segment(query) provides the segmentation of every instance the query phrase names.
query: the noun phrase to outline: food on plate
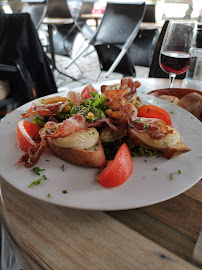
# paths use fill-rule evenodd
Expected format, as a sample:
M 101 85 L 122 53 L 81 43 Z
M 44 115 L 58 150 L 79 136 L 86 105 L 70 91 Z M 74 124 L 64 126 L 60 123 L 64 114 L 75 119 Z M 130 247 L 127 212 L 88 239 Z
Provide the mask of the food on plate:
M 159 98 L 166 100 L 174 104 L 178 104 L 177 103 L 179 100 L 179 98 L 175 96 L 169 95 L 160 95 Z
M 162 119 L 167 125 L 172 126 L 172 122 L 170 117 L 168 113 L 164 110 L 154 105 L 144 105 L 138 108 L 138 116 L 140 117 L 149 118 L 153 118 Z
M 202 95 L 199 94 L 194 92 L 195 93 L 191 93 L 185 96 L 178 101 L 177 105 L 185 109 L 191 113 L 196 117 L 202 121 Z
M 53 153 L 54 153 L 60 158 L 69 162 L 78 164 L 86 166 L 99 167 L 103 168 L 106 164 L 106 159 L 102 145 L 99 139 L 99 135 L 98 131 L 94 128 L 87 129 L 83 129 L 75 132 L 65 137 L 58 137 L 54 138 L 50 137 L 47 138 L 48 144 Z
M 130 176 L 132 174 L 133 168 L 133 164 L 130 152 L 126 144 L 124 143 L 119 149 L 117 152 L 115 157 L 113 161 L 109 162 L 107 166 L 103 170 L 97 177 L 98 182 L 103 186 L 106 187 L 114 187 L 122 185 Z
M 87 166 L 104 168 L 103 172 L 98 176 L 98 180 L 102 185 L 107 187 L 118 186 L 127 180 L 131 174 L 132 170 L 132 163 L 131 156 L 146 154 L 150 156 L 157 154 L 160 150 L 166 158 L 170 158 L 191 150 L 181 142 L 179 132 L 172 126 L 172 122 L 168 113 L 163 109 L 153 105 L 144 105 L 137 93 L 137 89 L 141 84 L 131 78 L 127 77 L 121 80 L 120 83 L 112 85 L 103 85 L 100 93 L 90 84 L 85 87 L 81 93 L 73 91 L 68 92 L 67 97 L 62 97 L 58 96 L 36 100 L 28 111 L 22 114 L 22 118 L 35 118 L 31 124 L 38 126 L 38 132 L 39 142 L 34 141 L 27 145 L 27 133 L 21 131 L 22 137 L 22 143 L 17 145 L 25 152 L 18 162 L 19 165 L 30 167 L 35 166 L 46 147 L 49 147 L 54 154 L 60 158 L 75 164 Z M 28 131 L 29 137 L 29 141 L 34 138 Z M 26 120 L 21 120 L 18 125 L 23 129 L 20 123 Z M 120 177 L 116 176 L 118 173 Z
M 143 145 L 148 147 L 150 149 L 161 151 L 163 154 L 163 156 L 169 159 L 176 156 L 185 153 L 191 150 L 180 140 L 180 135 L 178 131 L 165 123 L 162 119 L 147 118 L 145 119 L 141 118 L 137 118 L 133 123 L 128 129 L 128 135 L 134 144 L 139 146 Z
M 202 121 L 202 101 L 201 103 L 202 97 L 202 91 L 198 90 L 189 89 L 183 88 L 170 88 L 166 89 L 161 89 L 152 91 L 147 94 L 152 95 L 166 100 L 179 106 L 183 108 L 191 113 L 201 121 Z
M 16 133 L 16 137 L 18 146 L 24 151 L 28 151 L 29 148 L 37 143 L 36 141 L 39 137 L 39 134 L 40 126 L 31 122 L 23 120 L 20 120 L 18 123 Z

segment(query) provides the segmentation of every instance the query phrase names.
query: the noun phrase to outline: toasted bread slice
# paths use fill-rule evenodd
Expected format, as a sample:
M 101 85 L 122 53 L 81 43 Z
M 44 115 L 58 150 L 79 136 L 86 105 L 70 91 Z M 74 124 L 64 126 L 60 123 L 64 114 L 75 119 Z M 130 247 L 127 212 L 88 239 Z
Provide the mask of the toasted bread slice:
M 172 103 L 177 104 L 177 103 L 179 100 L 179 98 L 175 96 L 167 95 L 159 95 L 161 96 L 157 96 L 160 98 L 168 101 Z
M 152 144 L 152 146 L 146 143 L 143 137 L 143 133 L 142 136 L 142 140 L 140 135 L 137 138 L 137 131 L 136 133 L 133 129 L 129 128 L 128 131 L 128 135 L 129 137 L 135 145 L 139 146 L 142 145 L 147 146 L 149 149 L 154 150 L 160 151 L 164 154 L 162 155 L 168 159 L 175 157 L 179 155 L 187 152 L 191 150 L 190 148 L 189 148 L 180 140 L 173 145 L 170 145 L 170 141 L 169 139 L 166 145 L 165 141 L 166 143 L 166 140 L 164 140 L 164 144 L 160 146 Z M 141 133 L 140 134 L 141 136 Z
M 177 105 L 185 109 L 191 113 L 200 120 L 202 121 L 202 95 L 201 95 L 197 93 L 191 93 L 181 98 L 177 103 Z
M 76 164 L 83 165 L 83 166 L 98 167 L 103 168 L 106 164 L 106 158 L 100 141 L 100 139 L 96 145 L 87 149 L 71 148 L 65 148 L 58 146 L 53 143 L 53 139 L 49 138 L 47 138 L 48 144 L 53 153 L 55 154 L 60 158 L 69 162 Z

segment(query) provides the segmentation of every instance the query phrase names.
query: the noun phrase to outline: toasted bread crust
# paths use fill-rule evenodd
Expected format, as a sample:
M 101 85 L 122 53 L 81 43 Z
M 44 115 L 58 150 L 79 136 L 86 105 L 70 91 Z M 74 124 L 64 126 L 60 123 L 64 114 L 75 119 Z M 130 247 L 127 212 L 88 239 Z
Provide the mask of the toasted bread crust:
M 102 168 L 105 167 L 106 163 L 106 158 L 100 141 L 98 142 L 98 146 L 96 146 L 96 150 L 88 149 L 90 150 L 84 150 L 76 148 L 64 148 L 57 146 L 53 144 L 50 138 L 47 138 L 48 144 L 53 153 L 62 159 L 72 163 L 75 164 L 92 167 L 98 167 Z
M 129 137 L 135 145 L 139 146 L 142 145 L 147 146 L 149 149 L 154 150 L 160 151 L 164 154 L 162 155 L 168 159 L 172 158 L 187 152 L 191 150 L 191 149 L 186 146 L 181 140 L 177 143 L 174 146 L 170 147 L 169 146 L 163 149 L 161 148 L 155 147 L 155 148 L 150 146 L 146 144 L 139 138 L 135 135 L 132 129 L 128 129 L 128 135 Z

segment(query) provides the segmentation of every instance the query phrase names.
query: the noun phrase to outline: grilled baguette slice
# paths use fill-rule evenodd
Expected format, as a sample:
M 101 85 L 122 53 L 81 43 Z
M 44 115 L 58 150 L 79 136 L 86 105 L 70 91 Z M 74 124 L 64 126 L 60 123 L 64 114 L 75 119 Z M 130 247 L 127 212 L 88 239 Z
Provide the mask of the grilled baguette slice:
M 159 140 L 152 141 L 152 139 L 151 138 L 149 142 L 148 140 L 148 136 L 145 141 L 145 138 L 144 133 L 139 133 L 136 131 L 130 128 L 128 130 L 128 135 L 129 137 L 135 145 L 139 146 L 142 145 L 147 146 L 149 149 L 154 150 L 160 151 L 164 154 L 162 155 L 168 159 L 172 158 L 187 152 L 191 150 L 191 149 L 186 146 L 180 139 L 175 142 L 175 138 L 171 141 L 169 137 L 166 138 L 167 135 L 166 135 L 162 144 L 154 144 Z
M 82 166 L 98 167 L 103 168 L 106 164 L 106 158 L 103 149 L 102 145 L 99 139 L 99 133 L 93 128 L 90 129 L 77 131 L 63 138 L 53 138 L 49 137 L 47 138 L 48 144 L 53 153 L 62 159 L 75 164 L 84 165 Z

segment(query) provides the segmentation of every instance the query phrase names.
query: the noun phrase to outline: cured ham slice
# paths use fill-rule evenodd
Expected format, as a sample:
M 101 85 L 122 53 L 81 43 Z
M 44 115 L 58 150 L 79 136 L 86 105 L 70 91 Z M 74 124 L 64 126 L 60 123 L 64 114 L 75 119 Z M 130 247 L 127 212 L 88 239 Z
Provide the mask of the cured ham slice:
M 45 137 L 42 137 L 40 143 L 35 145 L 31 146 L 26 153 L 22 156 L 18 162 L 18 165 L 22 166 L 31 167 L 35 165 L 37 163 L 46 147 L 46 141 Z
M 67 100 L 72 102 L 73 104 L 77 106 L 81 105 L 82 101 L 82 98 L 80 93 L 73 91 L 69 91 L 71 92 L 68 92 L 67 96 Z
M 52 104 L 40 105 L 32 106 L 27 112 L 22 114 L 21 117 L 23 118 L 27 118 L 32 116 L 36 114 L 40 115 L 41 117 L 57 115 L 60 111 L 61 112 L 64 107 L 66 103 L 64 102 L 59 102 L 57 103 Z
M 42 131 L 40 135 L 42 136 L 51 137 L 65 137 L 70 134 L 74 132 L 87 127 L 87 124 L 84 117 L 82 115 L 78 114 L 75 115 L 63 121 L 62 123 L 48 122 L 44 125 L 44 129 Z

